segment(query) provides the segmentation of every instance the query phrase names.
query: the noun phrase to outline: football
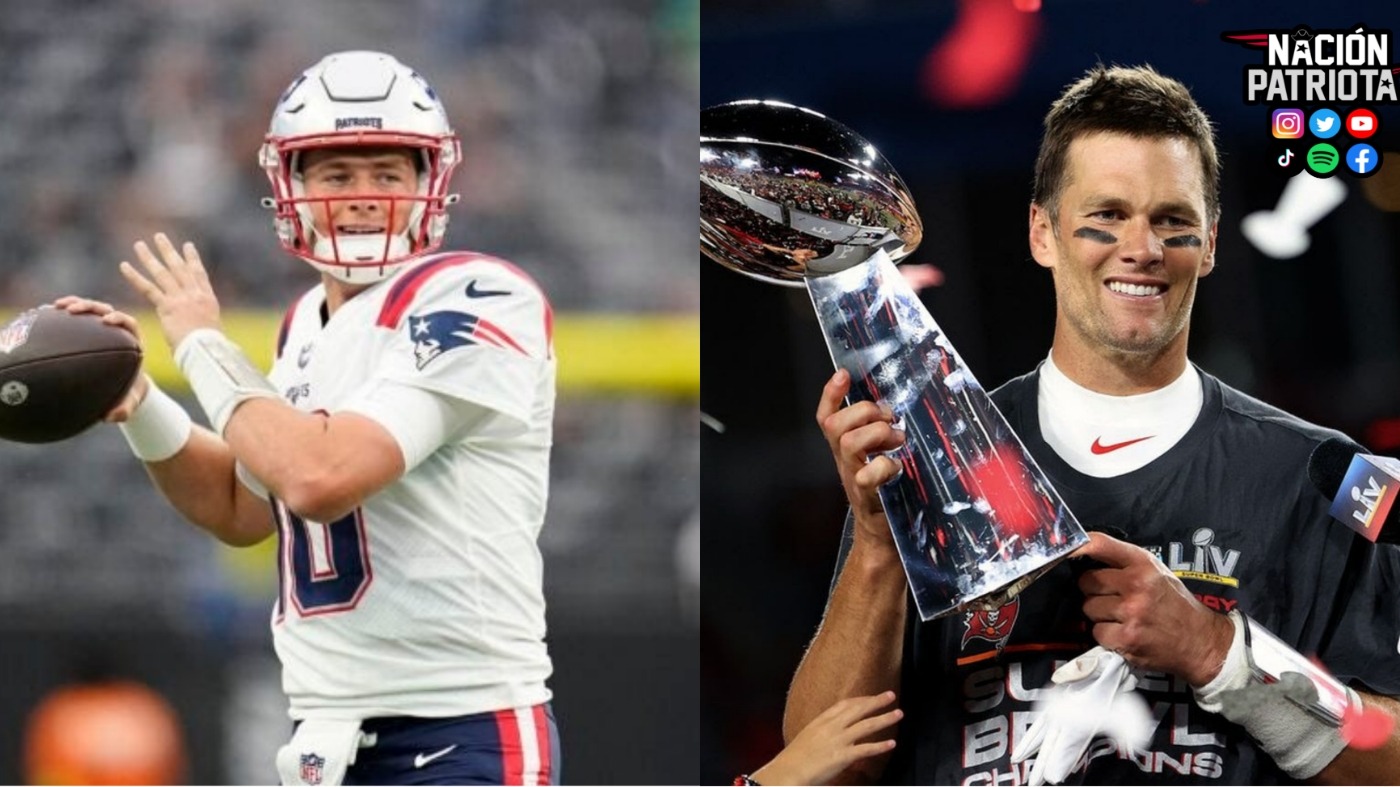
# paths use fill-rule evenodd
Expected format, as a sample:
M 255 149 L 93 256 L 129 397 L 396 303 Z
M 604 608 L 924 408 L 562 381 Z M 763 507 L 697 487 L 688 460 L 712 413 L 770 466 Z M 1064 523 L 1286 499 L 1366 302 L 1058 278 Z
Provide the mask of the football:
M 123 397 L 141 368 L 141 350 L 134 336 L 123 329 L 105 324 L 94 314 L 73 315 L 64 310 L 45 306 L 23 312 L 0 329 L 0 438 L 27 443 L 48 443 L 73 437 L 100 421 Z

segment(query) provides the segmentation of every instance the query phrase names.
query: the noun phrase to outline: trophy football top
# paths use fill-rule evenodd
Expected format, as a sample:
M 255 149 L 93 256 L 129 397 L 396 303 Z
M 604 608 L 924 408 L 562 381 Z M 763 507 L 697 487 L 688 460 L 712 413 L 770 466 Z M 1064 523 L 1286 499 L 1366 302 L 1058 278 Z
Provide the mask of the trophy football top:
M 883 249 L 896 261 L 910 254 L 922 239 L 922 226 L 907 186 L 876 148 L 849 128 L 814 111 L 775 101 L 743 100 L 702 110 L 700 145 L 700 236 L 702 252 L 726 267 L 752 277 L 779 284 L 800 285 L 804 279 L 845 270 Z

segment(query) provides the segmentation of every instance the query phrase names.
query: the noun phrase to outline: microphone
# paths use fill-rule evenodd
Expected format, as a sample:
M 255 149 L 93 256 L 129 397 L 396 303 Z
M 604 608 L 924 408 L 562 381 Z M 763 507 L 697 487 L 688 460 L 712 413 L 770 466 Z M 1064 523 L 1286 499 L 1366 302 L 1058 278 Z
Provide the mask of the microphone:
M 1362 448 L 1352 441 L 1333 437 L 1319 444 L 1311 454 L 1308 466 L 1309 477 L 1316 489 L 1325 497 L 1333 501 L 1329 514 L 1369 540 L 1379 543 L 1400 544 L 1400 526 L 1393 521 L 1400 518 L 1400 507 L 1393 505 L 1400 494 L 1400 459 L 1366 454 Z

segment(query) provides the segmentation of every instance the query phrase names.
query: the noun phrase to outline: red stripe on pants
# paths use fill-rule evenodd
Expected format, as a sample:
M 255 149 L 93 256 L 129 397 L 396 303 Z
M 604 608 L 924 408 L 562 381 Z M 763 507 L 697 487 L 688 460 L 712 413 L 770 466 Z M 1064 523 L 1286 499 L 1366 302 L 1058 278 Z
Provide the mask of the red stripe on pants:
M 496 711 L 495 715 L 503 758 L 503 785 L 523 785 L 523 760 L 520 733 L 513 710 Z

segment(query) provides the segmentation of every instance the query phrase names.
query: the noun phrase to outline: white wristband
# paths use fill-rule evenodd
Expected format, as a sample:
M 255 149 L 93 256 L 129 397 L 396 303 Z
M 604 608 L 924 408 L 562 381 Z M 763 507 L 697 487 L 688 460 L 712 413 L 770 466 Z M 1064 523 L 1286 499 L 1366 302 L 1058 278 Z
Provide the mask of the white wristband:
M 136 456 L 144 462 L 159 462 L 170 458 L 179 452 L 189 440 L 193 427 L 191 418 L 181 405 L 174 400 L 148 379 L 148 390 L 143 400 L 126 421 L 119 424 L 119 428 Z
M 1242 688 L 1247 685 L 1251 677 L 1245 652 L 1245 635 L 1243 615 L 1233 613 L 1228 615 L 1234 627 L 1233 639 L 1225 660 L 1218 674 L 1204 686 L 1193 688 L 1198 704 L 1204 709 L 1213 713 L 1219 713 L 1221 709 L 1218 699 L 1223 692 Z
M 188 334 L 174 350 L 175 362 L 183 372 L 216 433 L 222 436 L 233 413 L 239 404 L 251 398 L 278 398 L 272 385 L 252 363 L 239 347 L 217 330 L 203 327 Z
M 1350 704 L 1360 705 L 1360 697 L 1255 622 L 1236 611 L 1229 613 L 1236 632 L 1220 674 L 1206 685 L 1194 690 L 1198 704 L 1205 710 L 1216 713 L 1243 727 L 1286 774 L 1298 780 L 1311 778 L 1325 768 L 1347 746 L 1338 729 L 1341 713 Z

